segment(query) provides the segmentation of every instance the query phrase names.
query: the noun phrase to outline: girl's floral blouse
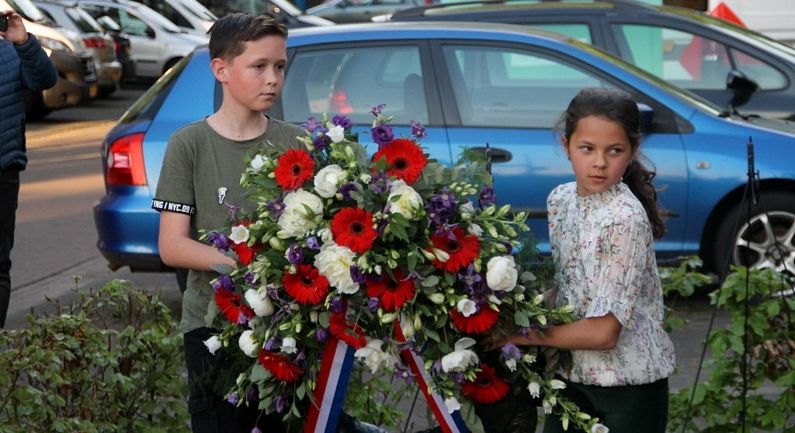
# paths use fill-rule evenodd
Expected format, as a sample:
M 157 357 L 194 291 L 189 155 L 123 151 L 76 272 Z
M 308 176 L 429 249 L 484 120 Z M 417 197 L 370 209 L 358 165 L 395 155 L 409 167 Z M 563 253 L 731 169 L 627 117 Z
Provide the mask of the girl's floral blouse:
M 623 326 L 616 348 L 608 351 L 588 350 L 572 350 L 573 363 L 572 370 L 561 372 L 570 381 L 589 385 L 612 386 L 647 384 L 669 376 L 674 370 L 674 350 L 672 342 L 662 327 L 663 315 L 662 289 L 657 269 L 650 224 L 643 206 L 626 185 L 620 182 L 603 192 L 585 196 L 578 196 L 575 182 L 559 185 L 550 194 L 547 201 L 551 249 L 556 268 L 557 303 L 571 303 L 580 317 L 601 317 L 611 312 Z

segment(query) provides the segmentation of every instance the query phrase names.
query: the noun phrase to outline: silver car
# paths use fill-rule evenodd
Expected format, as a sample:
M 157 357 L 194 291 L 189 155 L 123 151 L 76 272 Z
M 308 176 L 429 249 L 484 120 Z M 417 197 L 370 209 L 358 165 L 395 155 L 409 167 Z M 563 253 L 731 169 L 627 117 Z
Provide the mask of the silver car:
M 185 32 L 173 23 L 150 8 L 140 3 L 124 0 L 79 0 L 78 4 L 101 24 L 105 21 L 99 18 L 107 16 L 118 24 L 122 31 L 130 38 L 130 56 L 134 64 L 134 74 L 136 78 L 151 79 L 156 79 L 196 47 L 210 42 L 208 37 Z

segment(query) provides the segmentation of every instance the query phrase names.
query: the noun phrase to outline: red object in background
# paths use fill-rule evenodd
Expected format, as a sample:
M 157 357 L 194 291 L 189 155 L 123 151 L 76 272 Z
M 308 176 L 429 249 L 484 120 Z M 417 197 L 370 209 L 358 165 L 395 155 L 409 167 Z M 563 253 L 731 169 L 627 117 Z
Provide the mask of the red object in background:
M 738 25 L 742 27 L 747 27 L 738 16 L 723 2 L 720 2 L 711 12 L 710 10 L 709 15 L 715 17 L 720 18 Z

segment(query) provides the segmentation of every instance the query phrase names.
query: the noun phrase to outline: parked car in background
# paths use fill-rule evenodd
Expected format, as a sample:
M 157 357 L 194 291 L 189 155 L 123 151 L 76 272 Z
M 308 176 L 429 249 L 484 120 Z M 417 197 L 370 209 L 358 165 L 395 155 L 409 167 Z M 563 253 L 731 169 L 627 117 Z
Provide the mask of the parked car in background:
M 321 17 L 336 23 L 342 23 L 365 22 L 370 21 L 373 17 L 386 14 L 391 14 L 400 10 L 411 8 L 423 5 L 431 4 L 431 0 L 329 0 L 325 2 L 310 8 L 306 10 L 306 14 Z
M 130 56 L 134 65 L 134 75 L 130 79 L 146 79 L 151 80 L 159 77 L 197 46 L 208 43 L 209 39 L 205 36 L 188 33 L 181 29 L 170 21 L 148 7 L 140 3 L 124 0 L 79 0 L 79 5 L 95 18 L 104 28 L 107 21 L 99 18 L 107 16 L 120 26 L 121 30 L 130 40 Z
M 217 18 L 213 13 L 196 0 L 135 0 L 149 7 L 168 19 L 181 28 L 189 32 L 201 35 L 205 35 Z
M 35 1 L 34 4 L 56 25 L 76 33 L 81 38 L 84 45 L 93 55 L 96 72 L 99 95 L 106 96 L 112 94 L 117 88 L 121 77 L 122 65 L 116 58 L 114 39 L 102 29 L 100 25 L 85 11 L 77 5 L 76 1 L 70 0 L 63 1 L 57 0 L 50 1 Z
M 96 75 L 93 57 L 84 47 L 79 39 L 74 37 L 70 38 L 65 35 L 63 30 L 59 30 L 45 25 L 46 19 L 40 10 L 29 0 L 0 0 L 0 10 L 13 10 L 22 17 L 29 33 L 35 35 L 55 66 L 58 73 L 56 84 L 52 88 L 39 92 L 25 91 L 24 95 L 26 114 L 27 118 L 33 120 L 43 118 L 54 110 L 60 109 L 85 103 L 97 94 Z
M 573 180 L 570 167 L 552 129 L 571 99 L 582 87 L 610 87 L 629 91 L 644 108 L 645 132 L 642 149 L 656 167 L 659 201 L 668 214 L 666 235 L 655 244 L 661 261 L 699 252 L 715 270 L 730 253 L 737 260 L 750 247 L 751 265 L 795 268 L 793 236 L 795 229 L 795 164 L 781 155 L 795 155 L 795 127 L 784 121 L 721 114 L 721 108 L 586 44 L 554 34 L 537 33 L 525 27 L 474 23 L 386 23 L 376 25 L 336 26 L 294 30 L 288 41 L 288 68 L 282 96 L 269 114 L 297 124 L 312 116 L 344 114 L 352 120 L 362 142 L 367 143 L 372 120 L 371 106 L 384 102 L 397 135 L 409 135 L 411 119 L 426 125 L 428 136 L 421 142 L 431 157 L 449 165 L 463 148 L 491 148 L 497 200 L 529 213 L 529 223 L 542 251 L 548 251 L 545 199 L 555 185 Z M 158 215 L 150 206 L 158 180 L 168 137 L 181 126 L 213 113 L 221 103 L 222 93 L 209 68 L 209 50 L 201 47 L 161 78 L 123 116 L 105 138 L 101 150 L 107 194 L 94 207 L 99 249 L 113 267 L 129 266 L 133 270 L 164 270 L 157 251 Z M 756 146 L 756 166 L 761 174 L 762 205 L 752 209 L 751 225 L 735 225 L 746 208 L 740 200 L 746 183 L 746 141 L 750 135 Z
M 553 2 L 528 0 L 519 2 L 483 1 L 451 5 L 442 4 L 400 11 L 392 15 L 392 21 L 472 21 L 527 25 L 535 28 L 559 32 L 591 44 L 622 58 L 672 84 L 688 89 L 726 109 L 733 92 L 726 87 L 728 73 L 739 73 L 754 81 L 759 89 L 742 108 L 743 113 L 795 120 L 795 48 L 771 39 L 763 35 L 690 9 L 653 6 L 631 0 L 620 0 Z
M 290 28 L 334 25 L 334 23 L 326 19 L 319 17 L 305 14 L 299 9 L 287 0 L 198 0 L 216 15 L 221 16 L 236 12 L 250 12 L 258 14 L 265 14 L 279 20 Z

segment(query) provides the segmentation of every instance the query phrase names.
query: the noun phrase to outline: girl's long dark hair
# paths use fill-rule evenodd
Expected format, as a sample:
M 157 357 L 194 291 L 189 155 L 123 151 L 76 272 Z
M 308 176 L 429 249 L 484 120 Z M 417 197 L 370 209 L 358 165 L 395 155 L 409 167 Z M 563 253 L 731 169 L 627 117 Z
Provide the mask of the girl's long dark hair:
M 641 156 L 638 150 L 641 136 L 640 125 L 640 113 L 636 102 L 629 93 L 620 90 L 601 88 L 584 88 L 571 101 L 561 120 L 563 124 L 564 135 L 568 143 L 580 119 L 590 116 L 595 116 L 616 122 L 621 125 L 626 134 L 634 156 L 622 179 L 642 204 L 648 216 L 654 237 L 658 239 L 664 235 L 666 230 L 657 201 L 657 193 L 653 185 L 655 172 L 646 168 L 640 160 Z

